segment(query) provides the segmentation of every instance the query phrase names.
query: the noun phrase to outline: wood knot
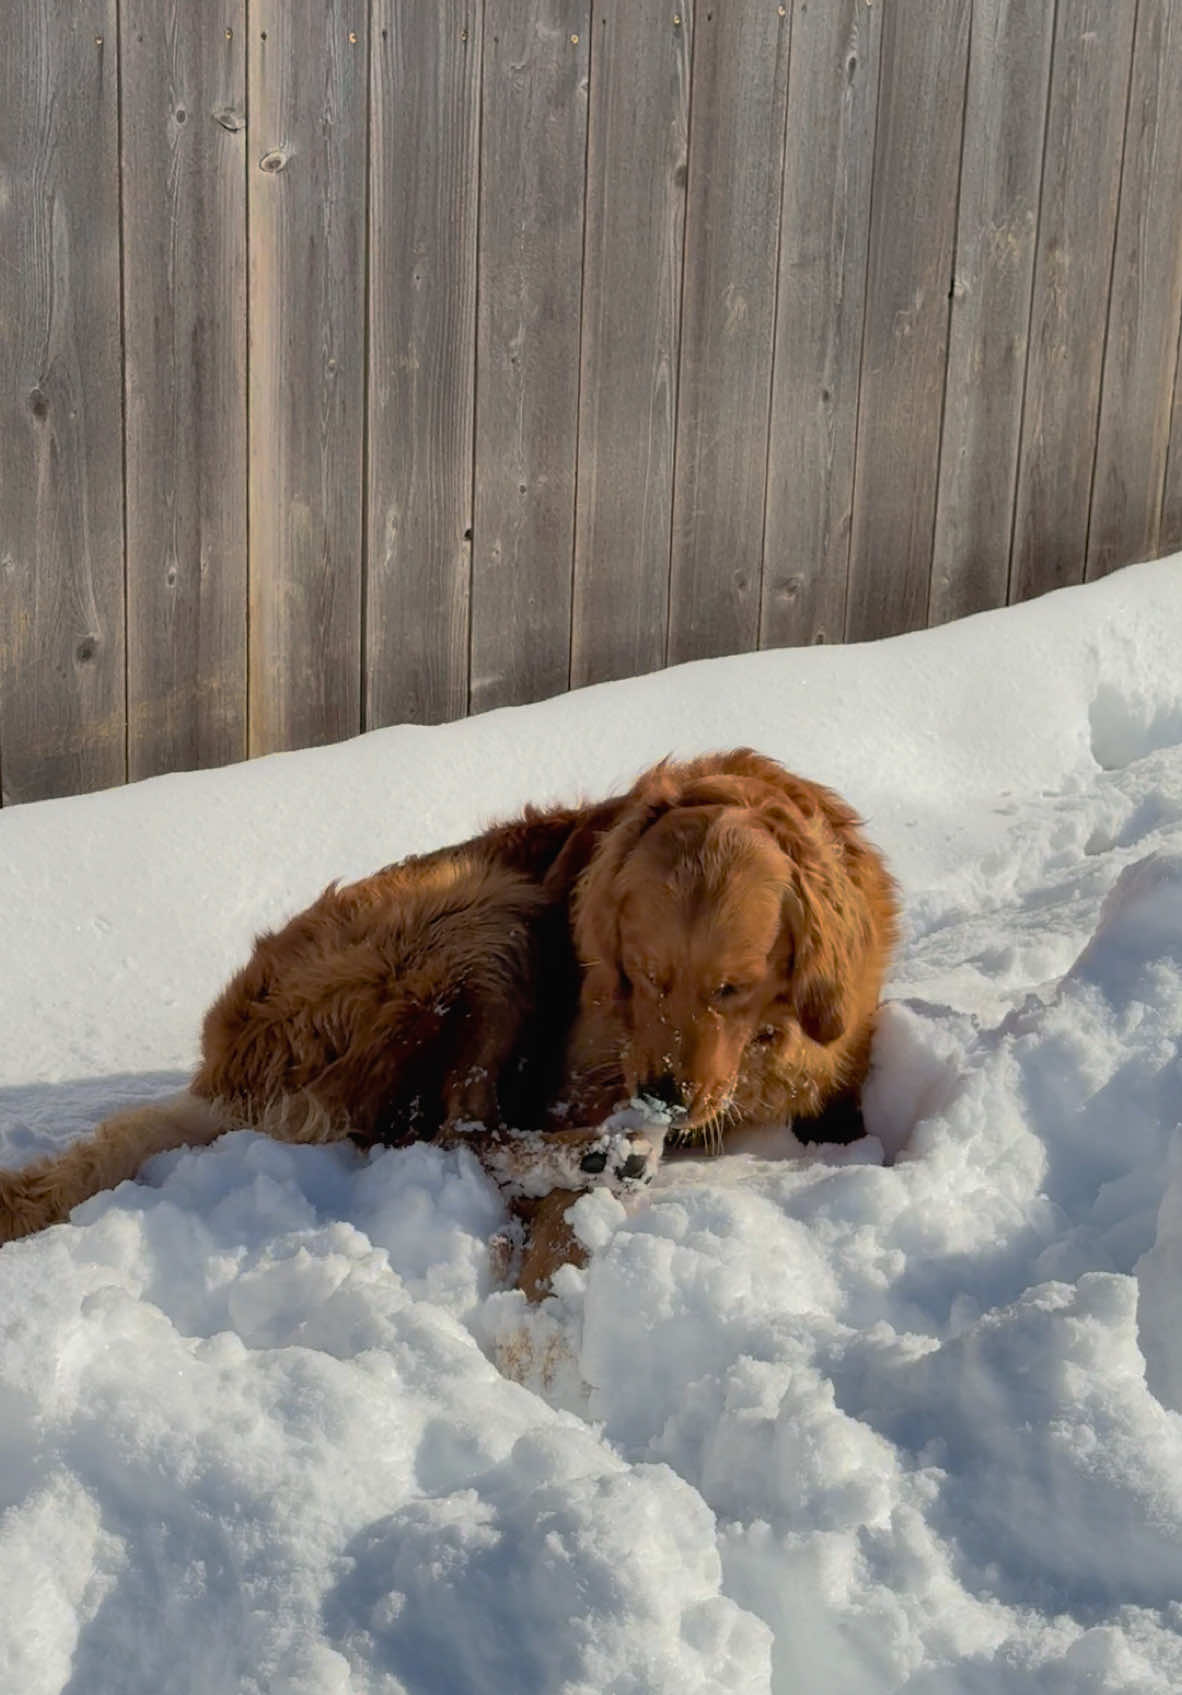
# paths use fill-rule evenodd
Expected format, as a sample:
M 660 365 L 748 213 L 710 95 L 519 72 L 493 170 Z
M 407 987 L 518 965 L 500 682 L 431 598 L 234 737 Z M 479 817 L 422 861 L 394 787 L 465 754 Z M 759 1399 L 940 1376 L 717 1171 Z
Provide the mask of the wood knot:
M 259 168 L 270 175 L 281 171 L 285 168 L 288 158 L 287 153 L 282 149 L 273 149 L 262 156 L 259 162 Z

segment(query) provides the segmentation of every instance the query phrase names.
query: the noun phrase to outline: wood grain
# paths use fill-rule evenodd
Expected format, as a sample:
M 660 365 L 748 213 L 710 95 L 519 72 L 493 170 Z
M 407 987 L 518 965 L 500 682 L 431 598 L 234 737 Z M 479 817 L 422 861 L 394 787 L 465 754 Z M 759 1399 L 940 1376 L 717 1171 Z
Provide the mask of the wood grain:
M 1151 556 L 1158 550 L 1182 294 L 1182 224 L 1179 217 L 1179 192 L 1182 185 L 1182 0 L 1139 0 L 1126 128 L 1085 574 L 1090 580 L 1134 559 Z
M 365 675 L 367 728 L 401 721 L 438 722 L 463 715 L 467 707 L 475 384 L 476 245 L 482 0 L 440 7 L 434 0 L 377 0 L 373 24 L 371 101 L 368 500 Z
M 673 662 L 750 649 L 758 643 L 770 398 L 790 32 L 790 14 L 770 5 L 725 6 L 698 6 L 695 27 L 673 520 L 668 661 Z
M 678 343 L 685 206 L 689 71 L 693 17 L 688 5 L 676 15 L 664 0 L 602 0 L 595 6 L 590 96 L 571 682 L 582 684 L 649 671 L 662 665 L 666 647 Z
M 588 0 L 485 0 L 478 301 L 476 460 L 473 556 L 470 709 L 474 711 L 560 693 L 568 685 L 577 422 L 590 10 Z
M 121 31 L 123 104 L 124 369 L 126 398 L 128 762 L 132 780 L 165 771 L 220 765 L 246 756 L 247 502 L 245 4 L 237 0 L 211 11 L 168 0 L 124 0 Z
M 1133 0 L 1076 0 L 1058 8 L 1046 138 L 1009 591 L 1010 600 L 1018 600 L 1083 579 L 1119 186 L 1135 11 Z
M 92 790 L 125 780 L 122 404 L 120 301 L 118 110 L 115 0 L 81 0 L 69 8 L 25 5 L 20 27 L 0 30 L 0 326 L 0 756 L 0 790 L 8 803 Z
M 839 0 L 831 5 L 796 5 L 792 22 L 762 594 L 760 646 L 794 645 L 840 638 L 845 624 L 858 400 L 883 7 L 860 0 Z
M 886 8 L 883 27 L 882 70 L 877 122 L 865 334 L 863 345 L 846 638 L 857 641 L 923 626 L 927 618 L 945 369 L 970 10 L 967 0 L 917 0 Z
M 1018 0 L 976 0 L 973 16 L 955 264 L 928 620 L 933 625 L 1005 603 L 1029 329 L 1043 141 L 1047 114 L 1054 8 L 1024 5 Z
M 253 0 L 249 44 L 250 160 L 248 174 L 250 350 L 250 622 L 249 721 L 252 754 L 331 741 L 357 733 L 361 726 L 362 501 L 365 339 L 367 91 L 367 6 L 364 0 Z
M 1169 447 L 1162 501 L 1158 546 L 1162 554 L 1182 549 L 1182 341 L 1177 346 Z

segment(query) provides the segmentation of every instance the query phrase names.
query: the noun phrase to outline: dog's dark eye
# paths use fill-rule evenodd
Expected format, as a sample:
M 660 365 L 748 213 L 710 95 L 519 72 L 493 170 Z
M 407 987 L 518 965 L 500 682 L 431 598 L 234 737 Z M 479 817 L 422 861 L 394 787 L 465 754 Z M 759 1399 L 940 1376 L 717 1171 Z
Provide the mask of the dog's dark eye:
M 724 982 L 716 988 L 714 996 L 715 1000 L 725 1000 L 735 997 L 740 991 L 739 986 L 730 982 Z

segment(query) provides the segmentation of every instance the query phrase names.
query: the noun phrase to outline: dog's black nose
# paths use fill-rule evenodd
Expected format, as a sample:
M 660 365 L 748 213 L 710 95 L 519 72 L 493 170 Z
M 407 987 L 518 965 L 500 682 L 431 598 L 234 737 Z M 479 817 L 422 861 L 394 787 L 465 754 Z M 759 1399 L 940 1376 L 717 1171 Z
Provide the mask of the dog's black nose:
M 649 1079 L 642 1084 L 638 1091 L 641 1098 L 648 1098 L 672 1110 L 681 1110 L 684 1105 L 682 1088 L 671 1071 Z

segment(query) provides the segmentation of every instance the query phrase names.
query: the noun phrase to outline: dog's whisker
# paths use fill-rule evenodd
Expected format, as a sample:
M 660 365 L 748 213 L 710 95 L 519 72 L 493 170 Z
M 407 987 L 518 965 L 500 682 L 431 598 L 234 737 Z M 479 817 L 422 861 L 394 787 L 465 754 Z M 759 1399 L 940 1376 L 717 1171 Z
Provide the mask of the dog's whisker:
M 702 1127 L 702 1139 L 708 1153 L 713 1156 L 718 1156 L 723 1151 L 723 1138 L 719 1111 L 715 1110 L 704 1123 Z

